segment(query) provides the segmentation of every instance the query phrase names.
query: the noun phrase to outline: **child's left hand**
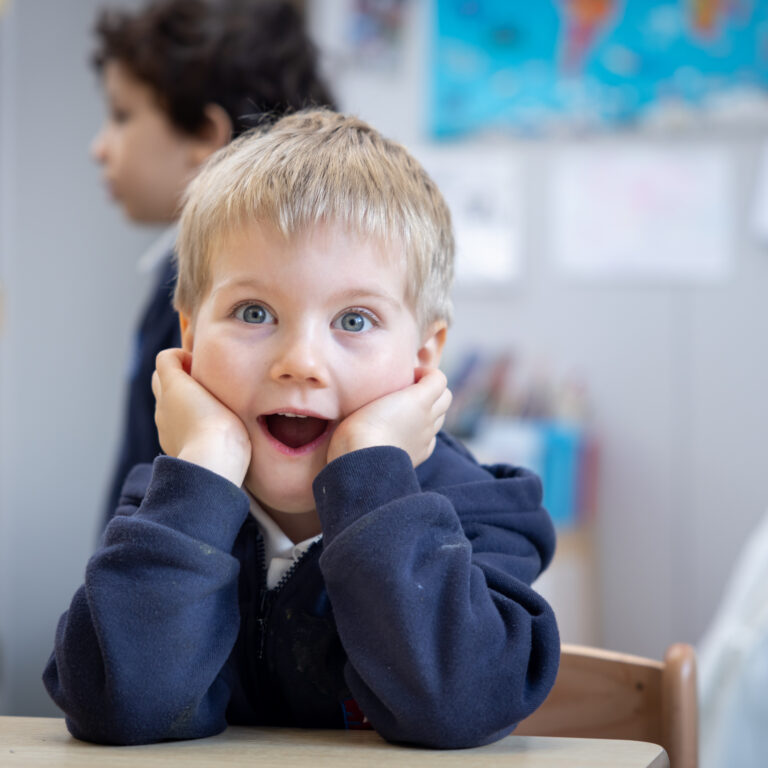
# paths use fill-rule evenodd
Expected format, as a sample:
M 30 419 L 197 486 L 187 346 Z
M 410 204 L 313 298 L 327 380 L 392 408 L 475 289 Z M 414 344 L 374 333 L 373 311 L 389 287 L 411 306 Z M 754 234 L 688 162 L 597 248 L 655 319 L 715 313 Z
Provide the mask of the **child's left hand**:
M 352 451 L 368 447 L 388 445 L 401 448 L 408 453 L 414 466 L 418 466 L 430 456 L 435 447 L 435 436 L 442 426 L 452 399 L 445 375 L 438 369 L 426 369 L 418 368 L 415 372 L 415 383 L 370 402 L 346 417 L 337 427 L 330 441 L 327 457 L 328 462 Z

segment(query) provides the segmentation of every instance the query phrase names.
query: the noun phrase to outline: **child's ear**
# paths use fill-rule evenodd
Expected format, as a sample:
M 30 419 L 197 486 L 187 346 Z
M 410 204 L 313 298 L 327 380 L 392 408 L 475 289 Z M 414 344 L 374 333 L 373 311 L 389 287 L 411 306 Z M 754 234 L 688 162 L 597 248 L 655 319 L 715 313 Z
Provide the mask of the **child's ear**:
M 179 312 L 179 319 L 181 335 L 182 348 L 186 351 L 191 353 L 193 348 L 194 338 L 194 325 L 188 316 L 182 312 Z
M 418 363 L 421 367 L 432 368 L 437 368 L 439 365 L 447 334 L 447 323 L 443 320 L 438 320 L 431 324 L 424 335 L 424 339 L 420 348 L 417 353 Z
M 205 161 L 210 155 L 230 142 L 233 129 L 232 122 L 227 112 L 220 105 L 213 103 L 208 103 L 204 110 L 204 123 L 196 133 L 193 145 L 193 163 L 198 166 Z

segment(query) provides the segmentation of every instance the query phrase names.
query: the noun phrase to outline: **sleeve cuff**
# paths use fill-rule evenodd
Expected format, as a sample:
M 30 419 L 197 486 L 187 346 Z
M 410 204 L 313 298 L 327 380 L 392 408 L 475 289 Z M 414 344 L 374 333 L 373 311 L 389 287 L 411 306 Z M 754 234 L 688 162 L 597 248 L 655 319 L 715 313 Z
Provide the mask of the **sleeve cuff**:
M 135 517 L 150 520 L 169 527 L 219 549 L 229 552 L 248 513 L 249 506 L 246 494 L 237 486 L 214 472 L 183 460 L 166 456 L 158 456 L 153 463 L 152 476 L 142 503 L 136 512 Z
M 313 483 L 313 491 L 326 545 L 351 524 L 369 512 L 399 498 L 419 493 L 421 489 L 413 466 L 407 452 L 393 446 L 379 446 L 351 452 L 332 461 L 318 474 Z

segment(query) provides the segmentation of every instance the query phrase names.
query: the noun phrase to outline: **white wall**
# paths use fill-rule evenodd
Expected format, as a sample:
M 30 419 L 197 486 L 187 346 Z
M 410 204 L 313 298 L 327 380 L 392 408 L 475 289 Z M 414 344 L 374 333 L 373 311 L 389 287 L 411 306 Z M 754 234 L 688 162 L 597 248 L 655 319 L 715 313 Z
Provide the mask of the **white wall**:
M 550 264 L 551 215 L 546 203 L 555 144 L 546 141 L 515 144 L 524 157 L 526 275 L 512 290 L 458 294 L 451 346 L 459 350 L 482 336 L 485 347 L 511 346 L 584 372 L 595 406 L 595 424 L 604 448 L 599 498 L 603 642 L 617 649 L 657 655 L 671 640 L 696 640 L 706 623 L 740 544 L 768 501 L 766 462 L 768 359 L 764 345 L 768 254 L 749 240 L 746 222 L 759 140 L 748 130 L 741 135 L 691 136 L 685 141 L 715 141 L 728 151 L 737 183 L 737 244 L 733 274 L 726 282 L 706 288 L 601 287 L 571 284 L 556 275 Z M 0 332 L 0 713 L 53 714 L 39 679 L 52 645 L 55 624 L 81 579 L 93 543 L 116 436 L 130 333 L 147 285 L 135 272 L 135 259 L 155 234 L 128 227 L 106 199 L 86 149 L 103 113 L 98 88 L 86 62 L 97 1 L 17 0 L 0 24 L 0 275 L 7 298 L 5 327 Z M 313 0 L 312 24 L 325 49 L 342 104 L 407 143 L 422 139 L 426 71 L 420 66 L 428 0 L 414 0 L 403 67 L 396 74 L 345 73 L 338 43 L 344 0 Z M 627 135 L 617 140 L 630 144 L 648 139 Z
M 114 449 L 131 328 L 145 287 L 135 268 L 136 257 L 154 235 L 129 228 L 105 198 L 98 172 L 88 157 L 88 144 L 102 117 L 101 95 L 87 62 L 96 1 L 16 0 L 1 21 L 3 64 L 0 134 L 3 180 L 0 202 L 3 252 L 0 261 L 7 304 L 0 342 L 0 619 L 2 712 L 18 714 L 52 714 L 57 711 L 46 697 L 39 676 L 51 650 L 56 621 L 82 579 L 85 564 L 96 539 L 98 517 Z
M 10 225 L 12 217 L 12 191 L 10 166 L 12 142 L 11 135 L 12 123 L 9 119 L 9 95 L 15 76 L 15 49 L 8 25 L 0 25 L 0 437 L 7 432 L 8 401 L 5 395 L 7 387 L 2 371 L 8 370 L 7 343 L 3 343 L 5 314 L 4 297 L 4 283 L 10 271 L 10 265 L 7 254 L 13 250 L 12 239 L 13 230 Z M 6 533 L 8 526 L 6 491 L 7 487 L 7 471 L 10 467 L 10 458 L 7 451 L 8 441 L 0 439 L 0 712 L 6 711 L 8 704 L 8 690 L 3 684 L 6 662 L 4 625 L 9 619 L 7 608 L 10 599 L 9 576 L 5 566 L 9 561 L 9 541 Z

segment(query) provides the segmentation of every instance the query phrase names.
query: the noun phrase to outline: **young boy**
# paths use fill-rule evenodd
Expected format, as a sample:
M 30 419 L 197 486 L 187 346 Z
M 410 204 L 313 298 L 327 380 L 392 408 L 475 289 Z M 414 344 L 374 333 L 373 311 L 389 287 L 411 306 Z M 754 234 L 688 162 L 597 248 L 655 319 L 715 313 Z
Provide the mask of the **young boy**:
M 474 746 L 502 737 L 542 702 L 554 681 L 559 661 L 559 637 L 551 608 L 529 586 L 553 556 L 554 536 L 535 475 L 508 466 L 481 467 L 455 441 L 439 431 L 451 398 L 439 363 L 450 315 L 453 244 L 448 209 L 434 184 L 406 151 L 358 120 L 322 110 L 282 118 L 270 131 L 243 137 L 216 155 L 188 189 L 178 240 L 179 280 L 174 300 L 181 316 L 182 347 L 159 354 L 154 382 L 160 440 L 166 454 L 130 473 L 119 508 L 86 572 L 85 582 L 61 620 L 44 681 L 76 738 L 122 744 L 209 736 L 233 723 L 314 727 L 373 727 L 388 740 L 445 748 Z
M 94 159 L 102 166 L 107 189 L 129 218 L 139 224 L 172 224 L 177 220 L 183 191 L 204 160 L 257 121 L 309 106 L 333 106 L 331 95 L 319 75 L 316 52 L 305 31 L 302 16 L 290 0 L 152 0 L 136 10 L 104 10 L 96 24 L 97 46 L 93 61 L 102 78 L 108 104 L 108 118 L 91 146 Z M 114 512 L 125 477 L 134 464 L 152 461 L 160 451 L 154 420 L 154 403 L 150 383 L 158 351 L 179 345 L 179 323 L 170 301 L 176 276 L 171 257 L 175 232 L 171 230 L 147 255 L 158 257 L 154 290 L 139 323 L 119 454 L 110 485 L 104 518 L 105 524 Z

